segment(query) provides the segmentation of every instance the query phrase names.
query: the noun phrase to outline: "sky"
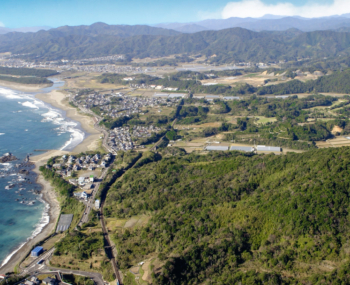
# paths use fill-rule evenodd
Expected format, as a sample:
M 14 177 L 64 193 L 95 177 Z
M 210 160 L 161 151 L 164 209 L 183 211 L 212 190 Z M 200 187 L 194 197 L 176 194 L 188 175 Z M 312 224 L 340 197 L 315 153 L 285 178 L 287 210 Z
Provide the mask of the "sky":
M 0 26 L 11 28 L 42 26 L 56 27 L 66 25 L 89 25 L 96 22 L 103 22 L 109 24 L 124 24 L 128 25 L 143 24 L 153 25 L 158 23 L 179 22 L 193 22 L 208 19 L 216 19 L 234 17 L 260 17 L 267 14 L 291 16 L 296 15 L 307 17 L 314 17 L 329 16 L 339 14 L 350 13 L 350 0 L 230 0 L 116 0 L 0 0 Z

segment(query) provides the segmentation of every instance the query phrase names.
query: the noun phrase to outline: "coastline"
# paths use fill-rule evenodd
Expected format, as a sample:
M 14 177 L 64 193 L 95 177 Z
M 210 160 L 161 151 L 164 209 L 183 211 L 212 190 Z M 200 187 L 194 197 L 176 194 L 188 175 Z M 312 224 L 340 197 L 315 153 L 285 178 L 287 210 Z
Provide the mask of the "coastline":
M 52 86 L 53 85 L 47 84 L 21 84 L 13 82 L 4 81 L 0 81 L 0 86 L 1 86 L 15 90 L 25 92 L 32 92 L 39 91 L 44 88 Z
M 69 105 L 67 98 L 66 100 L 66 95 L 61 92 L 57 90 L 55 90 L 48 93 L 40 93 L 35 95 L 35 99 L 36 98 L 57 108 L 66 112 L 65 116 L 75 121 L 80 122 L 81 126 L 84 131 L 88 133 L 88 137 L 87 135 L 82 142 L 73 149 L 72 153 L 79 153 L 83 151 L 89 150 L 93 150 L 98 148 L 98 140 L 100 139 L 101 133 L 94 128 L 94 120 L 92 117 L 79 113 L 77 109 Z
M 31 237 L 9 256 L 7 262 L 0 269 L 0 273 L 4 274 L 8 272 L 12 272 L 17 264 L 22 261 L 32 248 L 37 243 L 53 233 L 60 213 L 60 206 L 53 188 L 49 182 L 44 179 L 39 170 L 40 166 L 45 165 L 48 159 L 54 156 L 72 153 L 79 153 L 88 150 L 98 149 L 101 133 L 94 128 L 94 118 L 79 113 L 77 109 L 69 105 L 64 93 L 54 90 L 49 93 L 42 93 L 36 94 L 36 98 L 57 108 L 66 112 L 65 116 L 75 121 L 80 122 L 82 129 L 88 134 L 81 143 L 74 148 L 71 152 L 60 150 L 52 150 L 36 156 L 32 156 L 30 160 L 34 163 L 35 167 L 34 172 L 38 175 L 36 182 L 42 186 L 42 198 L 49 207 L 47 214 L 49 217 L 49 222 L 45 225 L 37 235 L 32 238 Z M 27 92 L 39 91 L 43 86 L 30 90 L 21 90 L 19 84 L 15 87 L 4 86 L 14 89 Z
M 40 233 L 33 237 L 29 237 L 27 241 L 18 247 L 18 249 L 14 251 L 13 255 L 12 255 L 4 266 L 0 268 L 0 273 L 4 274 L 8 272 L 12 272 L 17 264 L 23 260 L 35 244 L 44 239 L 49 235 L 53 233 L 56 224 L 59 216 L 60 210 L 60 206 L 53 188 L 48 181 L 45 181 L 43 177 L 40 175 L 39 168 L 41 165 L 45 164 L 46 160 L 39 160 L 33 164 L 35 164 L 35 169 L 33 170 L 38 176 L 36 182 L 42 186 L 42 193 L 41 197 L 49 207 L 47 214 L 49 217 L 49 222 L 41 229 Z

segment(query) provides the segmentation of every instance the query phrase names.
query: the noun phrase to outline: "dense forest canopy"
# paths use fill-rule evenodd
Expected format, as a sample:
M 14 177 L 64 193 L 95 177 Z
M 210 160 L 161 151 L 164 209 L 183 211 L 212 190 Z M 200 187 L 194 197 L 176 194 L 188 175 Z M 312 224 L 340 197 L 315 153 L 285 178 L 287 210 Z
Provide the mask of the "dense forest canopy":
M 104 211 L 106 217 L 125 218 L 142 214 L 151 215 L 150 222 L 141 229 L 110 232 L 118 248 L 118 261 L 121 268 L 128 268 L 156 252 L 163 265 L 161 269 L 153 273 L 154 284 L 236 284 L 318 284 L 322 279 L 325 284 L 346 284 L 350 282 L 347 264 L 350 232 L 349 216 L 349 166 L 350 148 L 336 148 L 310 151 L 302 154 L 290 153 L 284 156 L 266 155 L 247 155 L 236 152 L 211 153 L 206 156 L 193 154 L 167 158 L 130 170 L 109 190 Z M 332 274 L 322 266 L 322 261 L 327 261 Z M 250 270 L 254 267 L 254 275 Z

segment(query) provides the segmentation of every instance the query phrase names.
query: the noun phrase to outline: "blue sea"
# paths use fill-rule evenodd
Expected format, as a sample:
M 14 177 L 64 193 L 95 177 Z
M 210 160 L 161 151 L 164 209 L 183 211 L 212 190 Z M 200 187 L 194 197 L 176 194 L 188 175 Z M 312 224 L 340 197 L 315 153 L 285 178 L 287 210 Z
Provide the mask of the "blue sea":
M 52 149 L 71 150 L 81 142 L 86 134 L 81 129 L 79 123 L 66 118 L 65 113 L 35 98 L 35 94 L 16 91 L 0 86 L 0 157 L 9 151 L 20 160 L 9 163 L 0 164 L 0 265 L 5 264 L 13 253 L 17 250 L 28 240 L 36 236 L 49 221 L 48 211 L 49 205 L 42 200 L 40 195 L 35 194 L 33 190 L 41 190 L 41 186 L 35 183 L 36 176 L 32 174 L 27 176 L 18 174 L 17 165 L 23 161 L 28 154 L 38 155 L 42 153 L 33 150 L 47 150 Z M 56 81 L 54 85 L 41 91 L 46 93 L 63 85 L 65 83 Z M 4 188 L 11 184 L 15 184 L 9 191 Z

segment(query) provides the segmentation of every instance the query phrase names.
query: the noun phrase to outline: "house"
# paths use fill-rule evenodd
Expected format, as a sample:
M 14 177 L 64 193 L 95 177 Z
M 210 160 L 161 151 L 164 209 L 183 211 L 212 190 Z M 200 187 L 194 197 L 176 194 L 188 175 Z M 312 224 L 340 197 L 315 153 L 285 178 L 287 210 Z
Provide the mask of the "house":
M 95 203 L 95 208 L 98 209 L 100 208 L 100 200 L 96 200 Z
M 43 284 L 48 285 L 55 285 L 57 284 L 57 280 L 49 277 L 48 277 L 43 280 Z
M 39 284 L 40 283 L 39 279 L 35 276 L 33 276 L 30 278 L 30 282 L 31 281 L 36 284 Z
M 61 169 L 62 167 L 62 165 L 60 164 L 53 164 L 53 168 L 57 169 Z
M 88 197 L 87 193 L 84 191 L 83 193 L 82 191 L 81 198 L 82 198 L 86 200 Z
M 95 178 L 94 180 L 94 175 L 90 175 L 89 180 L 91 181 L 89 182 L 94 182 Z
M 89 190 L 93 188 L 93 184 L 91 183 L 86 184 L 83 188 L 83 190 Z
M 85 185 L 85 177 L 79 177 L 78 179 L 78 183 L 80 186 Z
M 73 166 L 73 170 L 76 171 L 80 170 L 82 168 L 80 166 L 76 164 L 76 165 Z

